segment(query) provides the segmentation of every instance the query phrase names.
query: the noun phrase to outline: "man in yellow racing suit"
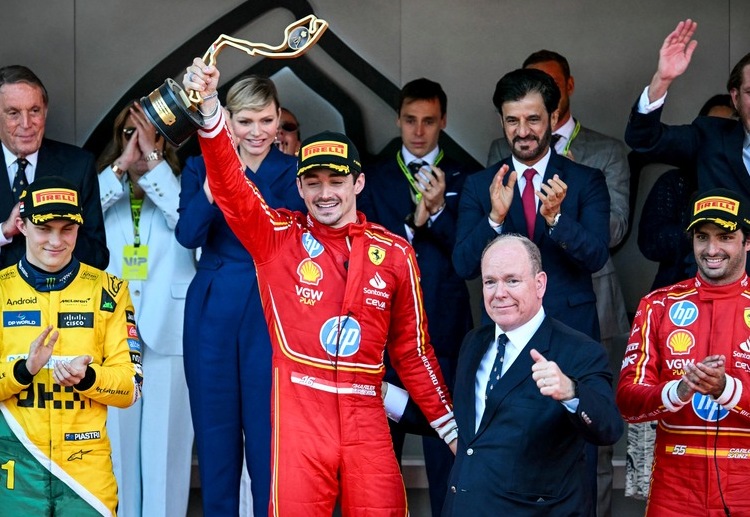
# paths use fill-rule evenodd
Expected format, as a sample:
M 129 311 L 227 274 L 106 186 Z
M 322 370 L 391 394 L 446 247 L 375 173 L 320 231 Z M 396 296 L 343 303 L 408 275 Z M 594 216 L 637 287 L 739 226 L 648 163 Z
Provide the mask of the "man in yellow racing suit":
M 17 264 L 0 271 L 0 304 L 2 308 L 2 325 L 0 329 L 0 508 L 9 514 L 62 516 L 115 515 L 117 506 L 117 488 L 110 457 L 111 452 L 106 430 L 107 405 L 129 407 L 140 397 L 142 378 L 140 363 L 140 347 L 133 309 L 126 282 L 78 261 L 72 254 L 82 217 L 78 193 L 71 184 L 59 177 L 44 177 L 32 183 L 21 196 L 15 224 L 26 237 L 26 253 Z

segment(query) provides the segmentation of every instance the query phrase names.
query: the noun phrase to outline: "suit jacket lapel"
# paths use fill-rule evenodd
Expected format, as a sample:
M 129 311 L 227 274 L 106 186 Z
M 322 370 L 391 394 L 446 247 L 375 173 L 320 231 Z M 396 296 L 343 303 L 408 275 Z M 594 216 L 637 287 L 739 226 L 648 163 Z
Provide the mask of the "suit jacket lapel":
M 0 179 L 0 213 L 6 217 L 11 211 L 13 207 L 13 199 L 10 181 L 7 174 L 7 169 L 8 165 L 5 163 L 4 154 L 0 149 L 0 173 L 5 177 Z
M 46 139 L 44 140 L 41 147 L 40 147 L 37 166 L 35 172 L 35 179 L 41 177 L 46 176 L 61 175 L 61 167 L 59 158 L 56 153 L 51 153 L 49 150 L 49 145 L 45 145 Z
M 456 414 L 457 422 L 460 432 L 467 437 L 467 443 L 473 440 L 476 430 L 476 418 L 475 387 L 477 371 L 482 358 L 494 337 L 495 324 L 490 324 L 483 327 L 466 346 L 465 353 L 462 349 L 462 354 L 466 353 L 466 367 L 459 370 L 459 376 L 456 381 L 456 385 L 463 388 L 456 390 L 456 405 L 457 409 Z M 464 408 L 463 412 L 459 408 Z
M 743 148 L 745 132 L 741 123 L 738 123 L 733 131 L 727 133 L 724 142 L 724 154 L 727 156 L 732 168 L 740 179 L 741 183 L 745 185 L 748 190 L 750 190 L 750 182 L 749 177 L 750 173 L 745 166 L 743 159 Z
M 412 188 L 397 162 L 395 168 L 385 167 L 381 168 L 378 173 L 388 174 L 383 185 L 385 187 L 382 191 L 384 195 L 381 201 L 392 209 L 382 211 L 381 217 L 385 220 L 390 218 L 389 214 L 402 214 L 404 216 L 414 211 L 414 204 L 411 198 Z M 383 224 L 396 234 L 406 237 L 406 232 L 404 227 L 403 220 L 397 220 L 400 218 L 395 218 L 388 224 Z
M 508 230 L 517 232 L 527 236 L 533 240 L 533 236 L 529 236 L 528 228 L 523 209 L 523 204 L 519 187 L 517 183 L 514 189 L 512 202 L 507 215 L 508 222 L 510 223 Z M 514 166 L 511 158 L 510 157 L 502 162 L 510 167 L 509 172 L 512 171 Z M 524 171 L 516 171 L 518 177 L 522 177 Z M 509 173 L 504 177 L 504 184 L 507 184 Z
M 485 411 L 476 434 L 478 436 L 486 429 L 494 416 L 500 408 L 507 396 L 513 396 L 512 392 L 532 375 L 531 369 L 534 362 L 530 354 L 530 349 L 535 349 L 544 356 L 549 349 L 551 328 L 546 316 L 542 324 L 507 371 L 498 382 L 491 394 L 486 401 Z

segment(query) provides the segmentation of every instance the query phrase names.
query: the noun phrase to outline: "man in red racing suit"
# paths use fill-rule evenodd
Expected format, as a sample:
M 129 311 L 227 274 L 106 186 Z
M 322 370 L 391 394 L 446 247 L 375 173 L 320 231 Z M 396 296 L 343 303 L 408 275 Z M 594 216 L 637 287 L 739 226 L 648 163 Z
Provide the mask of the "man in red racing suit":
M 254 257 L 262 302 L 273 345 L 272 438 L 272 481 L 269 514 L 282 516 L 331 515 L 339 493 L 343 515 L 407 515 L 404 486 L 394 454 L 381 394 L 385 346 L 406 388 L 441 436 L 450 443 L 457 436 L 451 401 L 429 341 L 415 254 L 407 241 L 368 221 L 356 209 L 355 195 L 365 186 L 357 151 L 345 135 L 327 132 L 312 137 L 302 144 L 297 182 L 310 214 L 269 208 L 256 188 L 243 173 L 219 104 L 205 101 L 202 110 L 216 110 L 198 134 L 208 173 L 209 190 L 233 231 Z M 184 77 L 184 86 L 210 98 L 218 81 L 218 71 L 196 60 Z
M 715 189 L 695 199 L 691 224 L 694 252 L 699 271 L 695 278 L 653 292 L 643 298 L 637 310 L 622 366 L 616 401 L 627 422 L 658 420 L 647 515 L 663 517 L 746 515 L 750 515 L 750 498 L 747 493 L 750 477 L 750 395 L 743 387 L 750 384 L 750 284 L 745 270 L 750 224 L 746 202 L 729 190 Z

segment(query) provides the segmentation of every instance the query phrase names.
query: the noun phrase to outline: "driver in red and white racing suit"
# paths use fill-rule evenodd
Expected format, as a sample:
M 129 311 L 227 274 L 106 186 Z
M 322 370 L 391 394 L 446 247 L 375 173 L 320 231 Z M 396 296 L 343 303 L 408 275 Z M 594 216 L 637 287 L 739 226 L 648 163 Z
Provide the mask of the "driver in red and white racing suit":
M 212 94 L 218 82 L 218 70 L 197 60 L 186 71 L 183 86 L 209 97 L 200 109 L 212 112 L 199 136 L 207 169 L 209 190 L 233 231 L 254 257 L 263 306 L 273 345 L 271 515 L 331 515 L 339 493 L 343 515 L 407 515 L 403 482 L 393 449 L 381 396 L 384 351 L 386 347 L 400 378 L 439 434 L 452 444 L 457 434 L 450 398 L 429 341 L 415 253 L 405 240 L 369 222 L 356 209 L 356 196 L 365 186 L 358 153 L 351 141 L 342 134 L 327 132 L 308 138 L 301 146 L 297 185 L 310 214 L 269 208 L 254 185 L 244 176 L 223 114 Z
M 747 252 L 750 248 L 750 211 L 746 201 L 730 190 L 715 189 L 695 198 L 690 226 L 698 274 L 696 278 L 654 291 L 642 299 L 637 311 L 622 366 L 616 401 L 626 422 L 658 420 L 647 515 L 662 517 L 745 515 L 750 515 L 750 415 L 750 377 L 750 282 L 745 272 Z

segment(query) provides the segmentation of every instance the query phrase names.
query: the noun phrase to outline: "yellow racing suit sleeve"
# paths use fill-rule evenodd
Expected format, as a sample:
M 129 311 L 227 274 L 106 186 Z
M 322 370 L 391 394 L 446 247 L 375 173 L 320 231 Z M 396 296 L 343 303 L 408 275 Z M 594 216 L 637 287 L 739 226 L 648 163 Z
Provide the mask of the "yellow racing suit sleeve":
M 114 301 L 114 312 L 100 311 L 98 316 L 103 319 L 101 340 L 103 344 L 101 363 L 95 358 L 89 366 L 89 371 L 84 379 L 76 386 L 76 390 L 102 404 L 123 408 L 129 407 L 140 398 L 143 378 L 141 363 L 141 354 L 142 348 L 135 321 L 134 307 L 129 292 L 127 282 L 109 274 L 102 276 L 105 280 L 103 296 L 109 295 Z

